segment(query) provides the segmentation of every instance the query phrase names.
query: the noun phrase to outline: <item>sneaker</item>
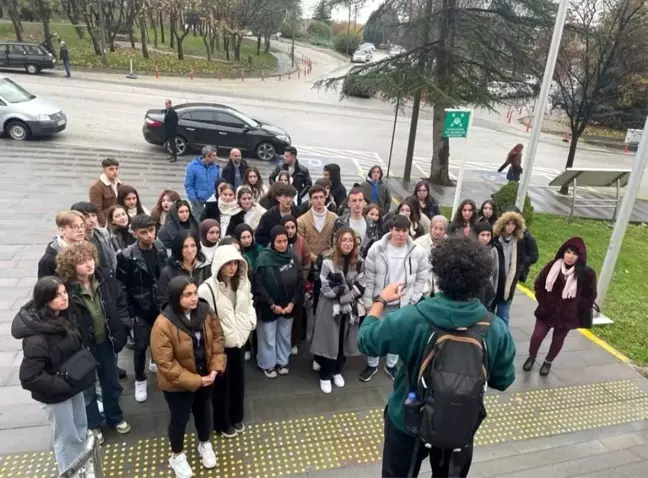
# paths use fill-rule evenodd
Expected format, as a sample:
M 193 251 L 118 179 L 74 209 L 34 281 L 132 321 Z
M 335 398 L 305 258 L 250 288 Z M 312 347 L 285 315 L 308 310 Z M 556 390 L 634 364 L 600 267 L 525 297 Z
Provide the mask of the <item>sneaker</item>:
M 118 375 L 120 379 L 123 379 L 127 377 L 127 373 L 126 370 L 119 367 L 118 368 Z
M 146 380 L 144 381 L 136 381 L 135 384 L 135 400 L 139 403 L 145 402 L 147 399 L 147 382 Z
M 157 366 L 153 360 L 149 360 L 149 364 L 148 368 L 151 373 L 157 373 Z
M 89 429 L 88 431 L 88 435 L 90 434 L 94 434 L 96 439 L 99 446 L 103 445 L 105 440 L 103 435 L 100 429 L 96 428 L 98 429 Z
M 237 435 L 237 430 L 233 427 L 231 427 L 225 431 L 221 431 L 220 434 L 224 437 L 230 439 L 232 439 L 236 437 Z
M 331 381 L 329 380 L 320 380 L 320 387 L 322 392 L 326 394 L 330 394 L 332 392 L 332 388 Z
M 184 453 L 180 453 L 179 455 L 172 455 L 169 460 L 169 464 L 175 474 L 176 478 L 190 478 L 194 476 L 194 474 L 190 466 Z
M 287 365 L 285 366 L 279 366 L 278 369 L 278 374 L 281 375 L 286 375 L 289 373 L 289 369 Z
M 240 422 L 241 423 L 234 424 L 233 427 L 236 430 L 237 434 L 241 434 L 245 429 L 245 427 L 244 423 Z
M 342 375 L 340 374 L 335 374 L 333 377 L 333 382 L 337 388 L 338 387 L 341 388 L 345 386 L 345 381 Z
M 131 430 L 131 426 L 125 421 L 121 422 L 115 426 L 115 430 L 120 434 L 128 434 Z
M 393 380 L 394 380 L 397 372 L 397 370 L 396 366 L 392 367 L 385 366 L 384 370 L 387 375 Z
M 244 358 L 245 361 L 250 361 L 252 357 L 252 355 L 250 351 L 245 351 Z
M 291 349 L 291 355 L 295 356 L 298 355 L 299 351 L 298 346 L 293 346 Z
M 315 360 L 313 360 L 313 362 L 312 367 L 313 371 L 318 372 L 321 370 L 321 365 Z
M 266 377 L 270 379 L 275 379 L 277 376 L 277 371 L 273 368 L 271 369 L 264 369 L 263 372 Z
M 369 382 L 373 376 L 377 373 L 377 367 L 368 366 L 360 373 L 359 378 L 359 380 L 365 382 Z
M 211 442 L 207 441 L 208 442 L 201 442 L 198 446 L 197 450 L 202 459 L 202 463 L 205 468 L 210 469 L 215 467 L 217 463 L 217 460 L 213 450 Z
M 523 370 L 526 372 L 530 371 L 532 369 L 535 362 L 535 359 L 531 357 L 528 357 L 524 363 L 523 366 Z

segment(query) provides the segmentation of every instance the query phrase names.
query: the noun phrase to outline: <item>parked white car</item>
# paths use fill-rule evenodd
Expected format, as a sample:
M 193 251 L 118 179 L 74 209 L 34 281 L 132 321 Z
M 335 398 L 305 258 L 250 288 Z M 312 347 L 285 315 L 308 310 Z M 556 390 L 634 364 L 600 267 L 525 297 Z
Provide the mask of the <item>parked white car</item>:
M 374 44 L 372 43 L 367 42 L 360 45 L 359 49 L 368 50 L 372 51 L 370 52 L 375 52 L 376 48 Z
M 350 60 L 354 63 L 365 63 L 371 60 L 372 55 L 370 51 L 366 50 L 362 50 L 360 49 L 353 53 L 352 60 Z

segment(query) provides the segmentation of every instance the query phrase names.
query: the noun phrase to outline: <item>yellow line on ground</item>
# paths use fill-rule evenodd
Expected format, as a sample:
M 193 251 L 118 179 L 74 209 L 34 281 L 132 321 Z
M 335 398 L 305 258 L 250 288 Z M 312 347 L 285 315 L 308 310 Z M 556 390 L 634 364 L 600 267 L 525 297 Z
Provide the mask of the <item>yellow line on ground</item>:
M 590 330 L 586 329 L 579 328 L 578 330 L 582 335 L 614 356 L 621 361 L 625 363 L 629 363 L 631 362 L 630 358 L 625 355 L 609 344 L 591 332 Z M 536 302 L 537 302 L 534 292 L 525 286 L 518 284 L 517 286 L 520 291 Z

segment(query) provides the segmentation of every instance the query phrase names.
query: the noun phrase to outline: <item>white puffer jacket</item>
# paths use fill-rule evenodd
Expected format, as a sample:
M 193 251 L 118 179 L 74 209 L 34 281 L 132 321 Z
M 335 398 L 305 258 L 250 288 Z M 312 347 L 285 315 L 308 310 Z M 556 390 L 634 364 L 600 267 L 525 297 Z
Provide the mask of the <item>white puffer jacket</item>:
M 247 263 L 233 244 L 216 247 L 212 263 L 212 276 L 201 285 L 198 290 L 199 297 L 207 302 L 217 315 L 223 330 L 226 348 L 243 347 L 247 341 L 251 332 L 255 329 L 257 320 L 256 311 L 253 306 L 251 287 L 247 272 Z M 236 294 L 236 303 L 233 304 L 227 294 L 225 284 L 217 279 L 218 272 L 227 263 L 235 260 L 239 262 L 238 273 L 239 282 Z

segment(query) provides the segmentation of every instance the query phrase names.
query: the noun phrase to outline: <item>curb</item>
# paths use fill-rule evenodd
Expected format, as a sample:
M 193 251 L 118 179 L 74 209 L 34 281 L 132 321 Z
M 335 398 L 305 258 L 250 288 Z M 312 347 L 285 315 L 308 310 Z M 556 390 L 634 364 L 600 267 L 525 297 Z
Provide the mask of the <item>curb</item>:
M 631 365 L 633 365 L 631 359 L 594 334 L 588 329 L 578 328 L 578 332 L 593 343 L 599 346 L 611 354 L 624 363 Z M 537 302 L 534 292 L 525 286 L 518 284 L 517 287 L 520 291 L 530 298 L 535 302 Z

